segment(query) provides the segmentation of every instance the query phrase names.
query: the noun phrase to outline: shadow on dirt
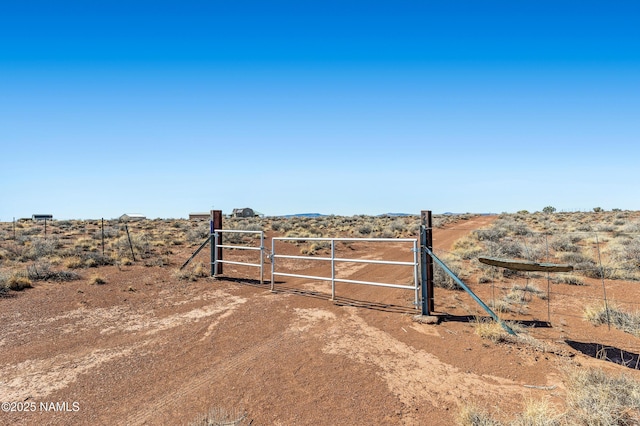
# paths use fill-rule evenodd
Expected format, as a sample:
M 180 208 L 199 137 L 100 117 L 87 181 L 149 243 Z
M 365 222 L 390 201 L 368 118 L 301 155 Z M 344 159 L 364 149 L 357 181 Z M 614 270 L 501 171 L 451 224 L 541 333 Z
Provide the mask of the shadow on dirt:
M 459 315 L 441 314 L 441 321 L 470 323 L 477 322 L 478 320 L 485 321 L 490 321 L 492 317 L 486 316 L 464 315 Z M 519 321 L 512 321 L 524 327 L 537 328 L 550 328 L 552 327 L 550 323 L 546 321 L 536 320 L 517 320 Z
M 640 369 L 640 355 L 635 353 L 626 351 L 616 347 L 608 346 L 597 343 L 587 343 L 569 340 L 564 340 L 568 345 L 574 349 L 588 356 L 605 361 L 612 362 L 636 370 Z
M 337 296 L 333 301 L 336 306 L 348 306 L 379 311 L 406 314 L 415 314 L 416 310 L 409 306 L 405 306 L 372 302 Z M 314 298 L 321 300 L 331 301 L 331 294 L 310 290 L 297 288 L 284 285 L 284 281 L 275 281 L 276 286 L 273 293 L 292 294 L 300 296 Z M 261 284 L 259 280 L 251 279 L 243 279 L 227 277 L 217 277 L 216 280 L 236 283 L 238 284 L 247 285 L 263 289 L 269 289 L 271 285 L 268 280 Z
M 16 295 L 9 291 L 9 289 L 3 287 L 1 288 L 0 289 L 0 298 L 12 298 L 16 296 Z
M 254 286 L 260 288 L 270 288 L 270 281 L 264 280 L 262 284 L 259 280 L 255 279 L 237 278 L 221 276 L 218 276 L 214 279 L 217 281 L 222 281 L 229 282 L 246 285 Z M 278 284 L 283 282 L 276 281 L 275 284 Z

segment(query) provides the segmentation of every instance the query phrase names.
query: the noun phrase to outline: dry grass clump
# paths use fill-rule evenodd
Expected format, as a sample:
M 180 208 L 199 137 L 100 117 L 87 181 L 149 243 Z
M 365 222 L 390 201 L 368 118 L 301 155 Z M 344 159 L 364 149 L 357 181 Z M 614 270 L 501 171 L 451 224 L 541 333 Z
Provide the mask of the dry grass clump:
M 464 404 L 461 409 L 458 416 L 457 423 L 462 426 L 500 426 L 503 424 L 494 418 L 484 409 L 472 404 Z
M 474 405 L 464 405 L 461 409 L 458 419 L 458 424 L 464 426 L 500 426 L 504 425 L 517 426 L 554 426 L 567 425 L 562 414 L 558 414 L 555 408 L 546 400 L 538 400 L 530 399 L 525 402 L 524 411 L 508 422 L 503 422 L 495 418 L 485 410 Z M 501 413 L 502 418 L 507 416 Z
M 581 286 L 585 285 L 584 281 L 579 277 L 573 274 L 555 274 L 551 280 L 554 284 L 565 284 L 572 285 Z
M 506 296 L 508 299 L 520 302 L 525 302 L 529 300 L 531 296 L 535 296 L 542 300 L 546 300 L 548 296 L 546 292 L 540 289 L 536 285 L 528 283 L 523 286 L 519 284 L 513 285 L 510 291 Z
M 621 374 L 616 376 L 607 374 L 601 370 L 595 369 L 573 368 L 566 371 L 567 399 L 568 410 L 567 416 L 574 424 L 595 425 L 634 425 L 640 423 L 640 383 L 627 375 Z
M 196 281 L 200 278 L 204 278 L 210 276 L 210 270 L 204 263 L 200 262 L 194 262 L 184 269 L 175 271 L 175 277 L 180 280 L 192 281 Z
M 0 275 L 0 286 L 10 290 L 16 291 L 20 291 L 26 288 L 32 288 L 32 282 L 24 272 L 18 271 L 10 274 L 6 273 Z
M 323 252 L 327 252 L 331 247 L 331 243 L 328 241 L 314 241 L 309 244 L 301 249 L 300 253 L 304 255 L 315 255 Z
M 476 334 L 482 338 L 489 340 L 495 343 L 515 343 L 522 339 L 518 335 L 524 331 L 523 327 L 516 323 L 509 321 L 505 322 L 517 335 L 515 336 L 510 334 L 503 328 L 501 324 L 490 318 L 481 318 L 477 317 L 474 322 L 474 329 Z
M 433 276 L 434 286 L 451 290 L 461 290 L 461 288 L 455 280 L 438 264 L 434 264 L 434 278 Z M 438 257 L 449 269 L 452 272 L 459 278 L 464 279 L 467 271 L 460 260 L 450 255 L 446 254 Z
M 640 312 L 626 312 L 614 304 L 609 303 L 608 308 L 603 305 L 597 305 L 587 306 L 584 311 L 584 316 L 586 320 L 597 326 L 609 323 L 615 327 L 627 333 L 628 333 L 640 338 Z
M 89 285 L 102 285 L 107 283 L 106 279 L 101 276 L 97 274 L 95 275 L 93 275 L 89 280 Z
M 477 408 L 473 403 L 462 405 L 457 424 L 467 426 L 485 425 L 490 426 L 504 425 L 533 426 L 577 425 L 615 426 L 620 425 L 637 425 L 640 421 L 640 383 L 626 375 L 611 375 L 595 368 L 566 368 L 564 372 L 564 381 L 567 390 L 566 403 L 566 411 L 560 412 L 546 400 L 527 400 L 523 412 L 518 414 L 511 420 L 504 422 L 496 419 L 495 415 L 490 414 L 485 410 Z M 504 418 L 504 413 L 495 413 Z
M 510 423 L 513 426 L 556 426 L 565 425 L 563 414 L 558 414 L 555 407 L 546 399 L 537 400 L 530 398 L 525 403 L 524 411 L 516 416 Z
M 27 266 L 27 277 L 33 281 L 52 281 L 63 282 L 76 280 L 80 279 L 80 275 L 76 272 L 67 270 L 57 271 L 51 269 L 51 264 L 47 262 L 39 262 L 31 265 Z

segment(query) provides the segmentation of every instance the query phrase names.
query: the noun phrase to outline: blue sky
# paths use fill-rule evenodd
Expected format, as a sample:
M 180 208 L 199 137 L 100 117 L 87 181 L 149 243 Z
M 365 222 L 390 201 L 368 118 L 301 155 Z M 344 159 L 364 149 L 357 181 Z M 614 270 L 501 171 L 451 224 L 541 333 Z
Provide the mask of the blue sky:
M 190 212 L 250 206 L 268 215 L 308 212 L 349 215 L 394 212 L 494 212 L 537 211 L 550 204 L 560 210 L 589 210 L 594 207 L 640 210 L 640 24 L 640 4 L 636 1 L 352 1 L 174 1 L 44 2 L 35 0 L 0 4 L 0 222 L 46 212 L 57 218 L 112 218 L 124 213 L 142 213 L 152 218 L 186 217 Z

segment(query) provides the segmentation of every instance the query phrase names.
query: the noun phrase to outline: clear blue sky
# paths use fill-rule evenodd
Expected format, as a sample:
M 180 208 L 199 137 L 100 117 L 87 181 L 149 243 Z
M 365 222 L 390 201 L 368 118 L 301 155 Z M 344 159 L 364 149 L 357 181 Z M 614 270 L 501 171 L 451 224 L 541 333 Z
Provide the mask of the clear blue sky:
M 46 212 L 57 218 L 112 218 L 124 213 L 142 213 L 152 218 L 186 217 L 189 212 L 249 206 L 268 215 L 315 212 L 351 215 L 393 212 L 494 212 L 537 211 L 550 204 L 560 210 L 588 210 L 594 207 L 640 210 L 640 3 L 636 1 L 277 1 L 4 1 L 0 6 L 0 222 Z

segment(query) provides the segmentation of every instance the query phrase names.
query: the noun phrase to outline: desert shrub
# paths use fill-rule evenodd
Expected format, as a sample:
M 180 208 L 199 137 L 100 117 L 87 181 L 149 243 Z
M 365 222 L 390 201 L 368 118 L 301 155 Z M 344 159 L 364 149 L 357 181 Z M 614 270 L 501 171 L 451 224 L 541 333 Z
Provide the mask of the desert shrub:
M 580 278 L 572 274 L 563 274 L 559 275 L 555 273 L 551 281 L 555 284 L 562 284 L 575 285 L 580 286 L 585 285 L 584 281 Z
M 150 240 L 145 233 L 130 233 L 131 241 L 131 246 L 130 247 L 129 240 L 126 234 L 121 236 L 112 243 L 119 257 L 130 256 L 131 254 L 131 247 L 132 245 L 135 253 L 144 258 L 148 257 L 151 253 L 151 249 Z
M 628 333 L 640 338 L 640 312 L 628 312 L 623 310 L 614 304 L 610 303 L 607 308 L 603 305 L 594 305 L 586 307 L 584 311 L 584 316 L 586 320 L 597 326 L 610 323 L 615 327 L 627 333 Z
M 108 239 L 116 238 L 118 236 L 119 232 L 117 228 L 109 226 L 105 226 L 104 231 L 104 236 L 105 240 Z M 92 233 L 91 239 L 98 240 L 98 241 L 102 240 L 102 229 L 99 229 Z
M 494 281 L 493 276 L 483 274 L 478 277 L 478 284 L 483 284 L 490 283 Z
M 186 236 L 187 241 L 193 243 L 202 242 L 210 236 L 210 231 L 209 224 L 205 223 L 198 226 L 187 231 Z
M 487 229 L 482 229 L 474 231 L 479 241 L 492 241 L 496 242 L 507 235 L 506 229 L 500 228 L 495 226 Z
M 565 425 L 563 414 L 559 414 L 553 406 L 545 399 L 538 400 L 532 399 L 528 399 L 525 404 L 524 411 L 520 413 L 510 422 L 511 426 L 558 426 Z
M 640 383 L 627 375 L 621 374 L 616 376 L 607 374 L 601 370 L 592 368 L 573 368 L 566 371 L 567 401 L 569 408 L 567 412 L 570 424 L 599 425 L 631 425 L 640 423 Z
M 301 249 L 301 254 L 306 255 L 314 255 L 319 252 L 329 250 L 331 247 L 331 243 L 328 241 L 314 241 L 307 246 Z
M 35 281 L 44 281 L 49 280 L 61 282 L 71 281 L 80 279 L 80 275 L 73 271 L 66 270 L 58 271 L 52 270 L 50 264 L 46 262 L 39 262 L 27 267 L 27 275 L 30 280 Z
M 96 274 L 97 275 L 93 275 L 89 280 L 89 285 L 102 285 L 107 283 L 106 279 L 101 276 Z
M 476 235 L 472 234 L 456 241 L 453 246 L 453 253 L 465 260 L 474 259 L 476 258 L 484 252 L 484 248 L 479 242 Z
M 30 244 L 26 251 L 22 254 L 22 260 L 36 260 L 54 254 L 56 250 L 62 246 L 57 238 L 36 238 L 38 237 L 31 239 Z
M 388 225 L 389 229 L 393 231 L 401 234 L 407 230 L 407 226 L 404 220 L 400 219 L 395 219 Z
M 490 318 L 476 318 L 474 322 L 474 330 L 477 335 L 484 339 L 490 340 L 495 343 L 508 342 L 515 342 L 516 338 L 508 333 L 502 326 L 501 324 Z M 512 324 L 508 324 L 513 330 Z
M 495 419 L 484 409 L 472 404 L 464 404 L 458 416 L 457 422 L 461 426 L 502 426 L 501 422 Z
M 500 422 L 493 416 L 469 403 L 462 406 L 458 419 L 459 424 L 467 426 L 485 425 L 489 426 L 500 425 L 533 426 L 580 425 L 608 426 L 633 425 L 640 423 L 640 383 L 629 376 L 624 374 L 616 375 L 608 374 L 599 369 L 579 367 L 570 367 L 563 370 L 563 378 L 566 388 L 567 411 L 558 413 L 546 400 L 534 401 L 527 401 L 523 412 L 516 415 L 514 419 L 504 423 Z
M 37 226 L 32 226 L 28 227 L 22 227 L 21 231 L 20 232 L 21 236 L 30 236 L 39 234 L 43 232 L 43 229 Z
M 32 288 L 32 282 L 24 272 L 19 271 L 19 272 L 8 273 L 4 273 L 0 274 L 0 286 L 7 289 L 16 291 L 20 291 L 26 288 Z
M 599 232 L 612 232 L 616 231 L 616 227 L 614 225 L 610 224 L 598 224 L 596 227 L 596 231 Z
M 514 258 L 519 258 L 524 257 L 525 250 L 525 246 L 519 241 L 515 240 L 511 238 L 505 238 L 499 242 L 491 241 L 487 241 L 486 246 L 488 250 L 492 255 L 501 257 Z
M 511 289 L 509 294 L 513 295 L 514 300 L 519 300 L 517 301 L 525 300 L 528 293 L 529 294 L 538 297 L 539 299 L 546 300 L 547 298 L 547 293 L 539 288 L 535 285 L 531 283 L 528 283 L 523 286 L 518 284 L 513 285 Z
M 625 233 L 640 233 L 640 221 L 636 221 L 628 223 L 622 227 L 621 231 Z
M 388 227 L 386 228 L 385 228 L 376 234 L 375 237 L 382 238 L 392 238 L 396 237 L 396 233 L 391 229 Z
M 373 230 L 373 228 L 371 224 L 366 223 L 357 227 L 356 230 L 358 234 L 365 236 L 370 235 Z
M 495 299 L 497 300 L 492 300 L 488 302 L 488 306 L 495 312 L 500 313 L 506 313 L 513 312 L 513 310 L 510 301 L 503 299 Z
M 204 263 L 200 262 L 196 262 L 189 265 L 185 269 L 181 270 L 176 270 L 174 274 L 177 279 L 181 280 L 192 281 L 196 281 L 200 278 L 208 277 L 210 274 L 210 269 L 206 267 Z
M 593 230 L 593 229 L 591 225 L 587 223 L 583 223 L 585 224 L 580 224 L 576 226 L 576 230 L 578 231 L 585 232 L 589 232 Z
M 451 290 L 461 290 L 461 287 L 456 282 L 441 266 L 434 262 L 434 276 L 433 278 L 434 286 Z M 460 261 L 454 259 L 450 256 L 442 256 L 444 257 L 439 257 L 455 275 L 461 278 L 465 270 Z
M 552 249 L 557 251 L 564 252 L 576 252 L 580 251 L 580 247 L 576 244 L 582 239 L 574 235 L 570 235 L 564 234 L 555 237 L 551 240 L 549 244 Z

